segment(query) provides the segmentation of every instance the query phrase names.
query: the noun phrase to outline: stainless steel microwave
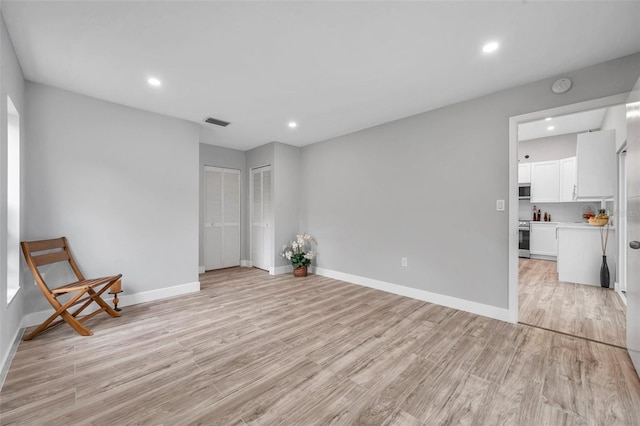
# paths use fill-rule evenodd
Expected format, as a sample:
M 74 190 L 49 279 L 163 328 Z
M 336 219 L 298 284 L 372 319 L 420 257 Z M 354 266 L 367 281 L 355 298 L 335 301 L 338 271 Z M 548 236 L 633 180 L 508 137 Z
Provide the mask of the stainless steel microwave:
M 531 188 L 530 184 L 521 184 L 518 186 L 519 194 L 519 199 L 522 200 L 529 200 L 531 196 Z

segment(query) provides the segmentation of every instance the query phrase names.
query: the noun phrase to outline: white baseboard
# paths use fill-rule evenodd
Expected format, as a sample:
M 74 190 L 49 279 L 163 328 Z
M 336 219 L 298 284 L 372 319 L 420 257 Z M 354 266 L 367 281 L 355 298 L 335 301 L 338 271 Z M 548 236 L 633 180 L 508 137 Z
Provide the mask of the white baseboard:
M 0 391 L 3 386 L 12 361 L 16 353 L 24 332 L 24 328 L 18 328 L 13 338 L 12 342 L 12 346 L 6 354 L 0 365 Z
M 251 260 L 241 260 L 240 262 L 240 266 L 243 267 L 253 267 L 252 262 Z
M 315 267 L 314 272 L 318 275 L 340 280 L 387 292 L 436 304 L 507 322 L 509 322 L 509 310 L 505 308 L 501 308 L 454 297 L 390 283 L 360 276 L 344 273 L 323 268 Z
M 131 294 L 127 294 L 126 291 L 120 294 L 120 302 L 119 306 L 127 306 L 162 299 L 200 291 L 200 281 L 180 285 Z
M 199 268 L 198 273 L 201 274 L 205 273 L 205 267 L 203 266 L 199 266 Z
M 553 261 L 557 261 L 557 256 L 544 255 L 540 255 L 532 254 L 530 256 L 531 259 L 546 260 Z
M 126 287 L 123 286 L 125 291 L 119 295 L 119 307 L 123 307 L 167 298 L 200 291 L 200 282 L 193 282 L 174 286 L 137 293 L 131 294 L 126 294 Z M 41 324 L 45 320 L 54 312 L 53 309 L 24 315 L 21 322 L 21 327 L 28 327 Z M 97 308 L 95 303 L 92 310 L 90 306 L 84 313 L 90 313 Z M 112 299 L 110 295 L 109 297 L 102 297 L 110 303 Z

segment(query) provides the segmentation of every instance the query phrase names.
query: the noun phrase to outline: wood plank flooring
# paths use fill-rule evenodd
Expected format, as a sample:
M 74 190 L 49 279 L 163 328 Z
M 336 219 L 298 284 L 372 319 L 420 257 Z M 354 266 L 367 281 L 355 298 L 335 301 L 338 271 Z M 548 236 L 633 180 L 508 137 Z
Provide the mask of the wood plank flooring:
M 622 347 L 626 347 L 626 307 L 615 290 L 598 287 L 558 281 L 558 275 L 556 271 L 556 262 L 543 260 L 520 258 L 519 263 L 519 322 Z
M 95 336 L 79 337 L 68 327 L 59 327 L 19 346 L 0 396 L 0 424 L 5 425 L 389 425 L 417 426 L 455 424 L 498 425 L 640 425 L 640 382 L 625 350 L 523 325 L 511 324 L 318 276 L 297 279 L 290 275 L 272 277 L 256 269 L 234 268 L 201 275 L 202 292 L 124 308 L 122 318 L 97 317 L 89 323 Z

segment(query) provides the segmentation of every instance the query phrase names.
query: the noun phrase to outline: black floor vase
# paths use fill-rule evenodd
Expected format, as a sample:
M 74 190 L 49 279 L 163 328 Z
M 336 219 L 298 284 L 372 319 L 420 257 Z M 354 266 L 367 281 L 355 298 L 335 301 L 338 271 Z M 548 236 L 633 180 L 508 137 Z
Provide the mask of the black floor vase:
M 600 271 L 600 281 L 601 287 L 605 288 L 609 288 L 610 284 L 610 277 L 608 265 L 607 266 L 606 256 L 602 255 L 602 263 Z

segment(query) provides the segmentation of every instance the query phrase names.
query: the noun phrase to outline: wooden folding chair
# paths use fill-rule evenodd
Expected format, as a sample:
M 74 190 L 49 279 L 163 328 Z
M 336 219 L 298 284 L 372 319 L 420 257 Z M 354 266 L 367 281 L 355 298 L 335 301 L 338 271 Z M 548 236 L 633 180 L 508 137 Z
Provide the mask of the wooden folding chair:
M 70 251 L 65 237 L 54 239 L 20 243 L 27 263 L 39 287 L 55 311 L 48 319 L 26 336 L 23 340 L 31 340 L 39 333 L 63 322 L 67 323 L 81 335 L 86 336 L 94 334 L 82 323 L 103 311 L 113 317 L 120 317 L 119 313 L 109 306 L 100 296 L 113 285 L 121 286 L 121 274 L 112 276 L 93 279 L 85 279 L 74 260 Z M 64 261 L 68 261 L 78 280 L 54 289 L 50 289 L 45 282 L 38 268 L 44 265 Z M 82 317 L 77 317 L 81 312 L 93 303 L 99 304 L 99 309 Z M 57 298 L 67 294 L 71 295 L 70 299 L 63 304 Z M 82 305 L 71 314 L 68 309 L 77 305 Z M 103 286 L 98 292 L 94 288 Z M 59 316 L 62 318 L 54 322 L 54 319 Z M 41 254 L 33 254 L 46 251 Z

